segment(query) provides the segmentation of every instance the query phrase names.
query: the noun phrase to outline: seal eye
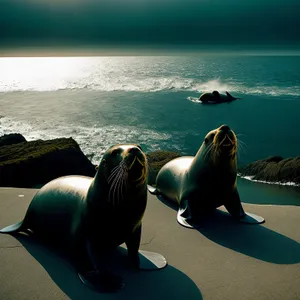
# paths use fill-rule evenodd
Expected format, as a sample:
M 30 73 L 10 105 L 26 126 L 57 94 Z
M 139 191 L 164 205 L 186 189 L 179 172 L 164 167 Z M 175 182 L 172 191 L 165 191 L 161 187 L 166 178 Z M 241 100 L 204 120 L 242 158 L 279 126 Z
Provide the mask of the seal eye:
M 216 133 L 213 133 L 211 134 L 207 137 L 205 138 L 204 142 L 207 143 L 214 138 L 215 134 Z

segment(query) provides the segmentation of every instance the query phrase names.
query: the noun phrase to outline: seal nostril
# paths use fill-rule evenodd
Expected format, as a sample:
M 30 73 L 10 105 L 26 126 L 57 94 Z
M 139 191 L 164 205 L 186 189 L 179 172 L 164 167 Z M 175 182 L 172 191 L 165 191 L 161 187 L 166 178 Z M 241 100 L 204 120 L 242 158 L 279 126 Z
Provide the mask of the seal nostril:
M 220 130 L 225 131 L 230 131 L 230 127 L 227 125 L 222 125 L 220 128 Z

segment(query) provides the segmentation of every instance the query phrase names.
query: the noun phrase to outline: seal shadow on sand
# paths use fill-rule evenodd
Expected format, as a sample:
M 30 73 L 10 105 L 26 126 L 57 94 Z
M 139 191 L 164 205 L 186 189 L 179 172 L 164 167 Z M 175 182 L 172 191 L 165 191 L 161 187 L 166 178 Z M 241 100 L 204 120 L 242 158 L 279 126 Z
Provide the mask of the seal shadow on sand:
M 194 282 L 186 275 L 174 267 L 167 265 L 164 269 L 152 271 L 141 271 L 130 268 L 126 249 L 122 247 L 118 247 L 115 251 L 112 252 L 109 258 L 109 263 L 112 272 L 123 277 L 125 284 L 125 288 L 115 293 L 99 293 L 90 289 L 81 283 L 76 271 L 67 257 L 56 249 L 52 248 L 29 236 L 21 234 L 15 237 L 24 247 L 43 267 L 58 287 L 71 299 L 129 299 L 155 299 L 159 300 L 168 298 L 177 299 L 193 299 L 202 300 L 202 294 Z M 141 261 L 144 265 L 148 263 L 146 258 L 140 254 Z
M 295 264 L 300 262 L 300 243 L 288 237 L 267 228 L 259 224 L 247 224 L 239 223 L 236 221 L 226 212 L 216 209 L 215 213 L 205 218 L 197 230 L 203 235 L 214 242 L 225 247 L 260 260 L 277 264 Z M 161 196 L 156 196 L 158 200 L 173 209 L 177 211 L 177 206 L 170 203 Z M 177 222 L 175 217 L 173 222 Z

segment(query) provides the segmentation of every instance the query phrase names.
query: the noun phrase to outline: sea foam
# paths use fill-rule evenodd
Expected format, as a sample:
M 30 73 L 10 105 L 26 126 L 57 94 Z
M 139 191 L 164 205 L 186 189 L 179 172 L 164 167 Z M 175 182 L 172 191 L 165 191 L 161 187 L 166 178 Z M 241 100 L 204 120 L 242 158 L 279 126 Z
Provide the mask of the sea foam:
M 273 185 L 290 186 L 300 187 L 300 184 L 293 182 L 272 182 L 260 180 L 252 179 L 255 177 L 253 176 L 243 176 L 240 174 L 238 174 L 239 177 L 253 182 L 268 184 Z
M 266 86 L 258 82 L 255 86 L 250 86 L 245 82 L 237 81 L 230 78 L 225 78 L 211 74 L 204 77 L 205 70 L 202 69 L 197 72 L 191 73 L 187 70 L 183 69 L 182 71 L 179 65 L 174 70 L 170 63 L 165 65 L 164 59 L 159 65 L 154 58 L 124 58 L 116 57 L 112 58 L 106 57 L 54 57 L 41 57 L 37 58 L 0 58 L 0 92 L 33 91 L 82 90 L 102 91 L 107 92 L 115 91 L 138 92 L 183 91 L 191 91 L 199 93 L 216 90 L 223 92 L 227 91 L 241 94 L 245 94 L 277 96 L 285 95 L 294 96 L 300 96 L 300 86 Z
M 141 144 L 145 151 L 153 151 L 159 149 L 161 144 L 166 145 L 170 135 L 161 133 L 143 128 L 139 128 L 134 126 L 105 126 L 101 127 L 65 126 L 61 125 L 49 127 L 42 130 L 36 128 L 34 125 L 12 119 L 4 116 L 0 116 L 0 136 L 12 133 L 20 133 L 29 141 L 40 139 L 45 140 L 66 137 L 72 137 L 77 141 L 85 155 L 95 164 L 98 164 L 104 152 L 112 145 L 124 143 L 137 143 Z

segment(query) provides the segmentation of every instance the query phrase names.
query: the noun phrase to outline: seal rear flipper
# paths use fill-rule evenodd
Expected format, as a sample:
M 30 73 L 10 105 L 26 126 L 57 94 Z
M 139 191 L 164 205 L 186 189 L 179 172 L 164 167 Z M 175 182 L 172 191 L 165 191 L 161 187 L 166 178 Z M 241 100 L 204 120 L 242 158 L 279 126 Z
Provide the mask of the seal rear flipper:
M 177 215 L 177 220 L 179 224 L 187 228 L 195 229 L 198 227 L 200 227 L 196 224 L 195 224 L 192 218 L 191 210 L 188 204 L 188 202 L 187 200 L 180 202 L 180 206 Z
M 10 225 L 0 230 L 0 233 L 11 234 L 16 233 L 22 230 L 23 221 L 17 223 L 16 224 Z
M 158 190 L 154 187 L 150 185 L 147 185 L 147 188 L 150 193 L 154 195 L 158 195 L 159 194 Z
M 231 94 L 226 91 L 226 93 L 227 97 L 231 99 L 231 100 L 235 100 L 240 99 L 242 98 L 237 98 L 232 96 Z

